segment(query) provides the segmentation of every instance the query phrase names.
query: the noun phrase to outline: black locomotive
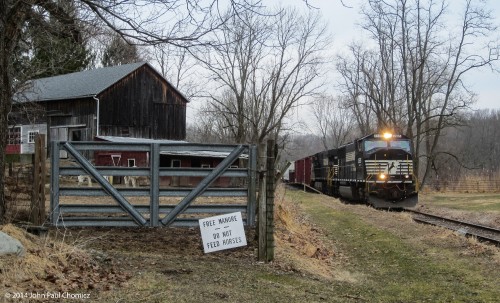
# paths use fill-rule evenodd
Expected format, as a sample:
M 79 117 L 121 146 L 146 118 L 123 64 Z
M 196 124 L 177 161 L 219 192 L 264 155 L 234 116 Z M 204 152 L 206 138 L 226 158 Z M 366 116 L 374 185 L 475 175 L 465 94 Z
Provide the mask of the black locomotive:
M 326 194 L 372 205 L 377 208 L 395 208 L 414 207 L 418 201 L 418 185 L 413 169 L 413 153 L 410 139 L 405 136 L 386 133 L 384 134 L 373 134 L 353 141 L 336 149 L 321 152 L 309 157 L 310 169 L 305 166 L 308 162 L 302 159 L 295 162 L 295 171 L 299 171 L 303 174 L 310 174 L 310 178 L 302 178 L 301 182 L 309 183 L 309 185 Z

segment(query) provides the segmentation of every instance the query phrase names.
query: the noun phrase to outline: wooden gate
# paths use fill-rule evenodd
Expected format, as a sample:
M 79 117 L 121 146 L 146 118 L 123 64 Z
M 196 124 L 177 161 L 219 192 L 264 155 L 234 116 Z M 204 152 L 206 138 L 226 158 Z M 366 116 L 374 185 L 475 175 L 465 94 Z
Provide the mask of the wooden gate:
M 241 211 L 246 225 L 255 226 L 256 194 L 256 160 L 257 154 L 256 147 L 252 145 L 219 145 L 176 143 L 120 143 L 98 142 L 70 142 L 60 141 L 51 143 L 51 171 L 50 220 L 53 226 L 149 226 L 153 227 L 170 226 L 197 226 L 198 219 L 211 215 Z M 160 168 L 162 157 L 173 154 L 183 157 L 225 157 L 214 167 L 203 166 L 197 167 L 183 167 L 177 163 Z M 127 164 L 133 166 L 97 166 L 93 163 L 97 154 L 104 152 L 112 156 L 115 164 L 119 154 L 132 151 L 146 159 L 146 165 L 135 167 L 135 159 L 128 159 Z M 161 180 L 177 177 L 196 181 L 190 186 L 161 186 Z M 123 180 L 132 178 L 146 180 L 132 187 L 125 186 Z M 92 186 L 82 185 L 76 186 L 77 177 L 95 180 Z M 209 197 L 213 200 L 220 199 L 214 197 L 226 197 L 221 204 L 216 201 L 194 202 L 199 197 Z M 220 178 L 232 179 L 226 186 L 213 186 L 214 182 Z M 60 159 L 61 150 L 68 154 L 68 159 Z M 73 197 L 85 197 L 85 201 L 76 201 Z M 177 203 L 171 203 L 173 196 L 181 200 Z

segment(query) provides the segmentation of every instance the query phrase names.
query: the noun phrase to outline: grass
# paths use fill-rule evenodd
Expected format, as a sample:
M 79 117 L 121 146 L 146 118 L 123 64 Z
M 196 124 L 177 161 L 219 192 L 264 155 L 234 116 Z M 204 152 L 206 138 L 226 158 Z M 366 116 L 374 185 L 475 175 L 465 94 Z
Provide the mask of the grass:
M 482 212 L 491 211 L 500 213 L 500 194 L 485 194 L 487 193 L 479 194 L 444 193 L 426 193 L 420 195 L 421 202 L 434 207 L 442 207 L 459 210 Z
M 280 302 L 283 297 L 290 302 L 320 301 L 320 290 L 327 287 L 326 283 L 291 273 L 280 273 L 270 270 L 268 266 L 252 264 L 242 264 L 234 261 L 224 262 L 202 258 L 194 262 L 194 260 L 187 261 L 181 266 L 188 271 L 176 270 L 168 265 L 162 273 L 147 269 L 141 276 L 137 276 L 128 282 L 130 287 L 124 290 L 109 293 L 99 298 L 99 302 L 116 302 L 124 298 L 126 302 L 214 302 L 218 301 L 231 302 Z
M 326 206 L 315 199 L 311 199 L 309 194 L 294 191 L 292 199 L 301 205 L 314 221 L 326 231 L 340 251 L 349 256 L 349 263 L 344 266 L 343 270 L 358 272 L 364 278 L 360 283 L 347 286 L 353 294 L 372 302 L 496 302 L 500 296 L 500 290 L 498 286 L 500 275 L 497 268 L 482 264 L 483 258 L 461 256 L 459 251 L 454 247 L 428 245 L 407 240 L 392 232 L 383 229 L 346 210 L 340 210 Z

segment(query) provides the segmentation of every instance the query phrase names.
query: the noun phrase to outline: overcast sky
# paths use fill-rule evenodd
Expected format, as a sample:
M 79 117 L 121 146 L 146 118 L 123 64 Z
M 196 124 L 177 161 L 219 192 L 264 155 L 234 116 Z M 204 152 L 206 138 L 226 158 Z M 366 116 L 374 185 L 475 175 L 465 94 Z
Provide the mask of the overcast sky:
M 333 36 L 332 52 L 336 52 L 343 49 L 345 46 L 354 40 L 358 40 L 362 37 L 360 27 L 356 24 L 360 19 L 359 12 L 362 4 L 368 2 L 365 0 L 343 0 L 343 3 L 347 6 L 343 6 L 341 0 L 307 0 L 313 6 L 319 8 L 324 18 L 328 23 L 330 31 Z M 500 75 L 486 68 L 469 74 L 465 79 L 470 88 L 479 96 L 475 108 L 491 108 L 500 109 Z M 495 23 L 500 23 L 500 0 L 488 0 L 488 5 L 493 11 L 493 16 L 499 16 Z M 463 0 L 448 0 L 451 10 L 457 10 L 463 4 Z M 301 0 L 282 0 L 283 7 L 294 1 L 301 9 L 307 9 Z

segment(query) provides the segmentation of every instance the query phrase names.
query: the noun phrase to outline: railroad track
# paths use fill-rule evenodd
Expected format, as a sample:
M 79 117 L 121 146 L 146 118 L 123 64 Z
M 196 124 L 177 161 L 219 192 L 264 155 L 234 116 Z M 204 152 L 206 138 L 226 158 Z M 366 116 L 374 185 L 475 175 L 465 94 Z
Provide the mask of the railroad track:
M 471 223 L 430 214 L 408 209 L 404 210 L 413 214 L 413 219 L 417 222 L 439 226 L 454 230 L 463 235 L 475 237 L 479 240 L 486 241 L 496 245 L 500 247 L 500 229 L 498 229 L 486 226 Z

